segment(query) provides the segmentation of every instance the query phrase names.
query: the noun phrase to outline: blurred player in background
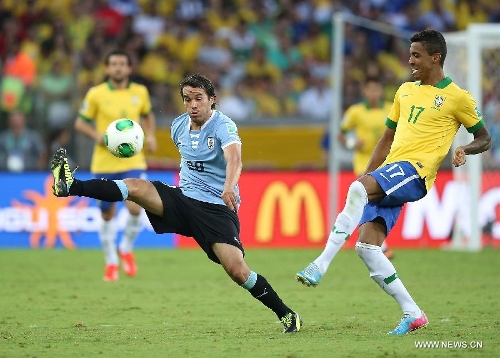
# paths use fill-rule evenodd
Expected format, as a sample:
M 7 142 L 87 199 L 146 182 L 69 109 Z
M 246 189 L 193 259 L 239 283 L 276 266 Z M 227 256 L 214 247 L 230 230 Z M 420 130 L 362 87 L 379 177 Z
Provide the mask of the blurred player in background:
M 319 257 L 296 275 L 298 281 L 308 286 L 315 286 L 319 284 L 336 254 L 359 224 L 356 251 L 365 264 L 374 280 L 384 291 L 395 299 L 403 311 L 403 317 L 397 327 L 389 333 L 395 335 L 404 334 L 427 325 L 429 320 L 410 295 L 397 274 L 393 265 L 382 252 L 380 247 L 395 224 L 404 204 L 422 199 L 434 183 L 439 166 L 449 151 L 458 129 L 462 124 L 474 137 L 473 141 L 455 149 L 452 162 L 456 168 L 466 163 L 466 155 L 482 153 L 490 148 L 491 139 L 475 101 L 470 93 L 457 86 L 449 77 L 445 77 L 443 69 L 447 48 L 443 35 L 436 30 L 424 30 L 411 37 L 409 64 L 415 82 L 406 82 L 399 87 L 386 123 L 387 127 L 377 145 L 364 174 L 350 185 L 343 210 L 337 217 L 324 250 Z
M 301 328 L 302 322 L 300 316 L 287 306 L 280 298 L 266 279 L 249 268 L 244 259 L 244 251 L 240 238 L 240 222 L 237 214 L 240 204 L 238 181 L 242 170 L 241 151 L 241 143 L 235 123 L 220 111 L 215 110 L 216 96 L 212 82 L 204 76 L 196 74 L 185 77 L 181 83 L 181 95 L 187 112 L 172 121 L 171 136 L 181 155 L 179 188 L 158 181 L 152 182 L 142 179 L 104 180 L 97 179 L 81 181 L 73 177 L 63 147 L 56 152 L 52 161 L 52 169 L 54 177 L 54 196 L 84 196 L 106 201 L 117 201 L 130 200 L 145 208 L 149 219 L 156 233 L 175 233 L 193 237 L 206 254 L 212 261 L 221 265 L 232 280 L 245 289 L 249 291 L 252 296 L 274 312 L 283 324 L 285 333 L 298 332 Z
M 155 125 L 155 118 L 151 108 L 151 104 L 148 91 L 145 86 L 131 82 L 129 78 L 132 70 L 131 58 L 126 52 L 115 50 L 107 55 L 105 60 L 107 81 L 90 89 L 86 95 L 75 123 L 75 130 L 94 140 L 95 144 L 90 169 L 94 177 L 113 179 L 136 178 L 146 178 L 146 171 L 147 167 L 144 153 L 142 152 L 131 158 L 117 158 L 110 153 L 104 143 L 104 134 L 107 127 L 112 121 L 121 118 L 128 118 L 140 123 L 145 133 L 145 149 L 151 152 L 156 150 Z M 129 213 L 118 251 L 116 243 L 117 230 L 114 219 L 116 212 L 116 204 L 100 200 L 98 204 L 101 210 L 103 220 L 99 235 L 105 257 L 105 273 L 103 279 L 110 282 L 118 280 L 119 257 L 121 258 L 123 271 L 130 277 L 135 276 L 137 271 L 137 267 L 133 253 L 133 244 L 141 228 L 140 216 L 142 208 L 132 201 L 124 201 Z
M 362 92 L 364 97 L 362 102 L 352 105 L 346 110 L 345 114 L 340 126 L 339 140 L 345 148 L 354 152 L 353 159 L 353 170 L 357 178 L 360 177 L 366 169 L 372 154 L 385 129 L 385 122 L 391 108 L 392 103 L 383 99 L 383 87 L 380 81 L 374 77 L 367 77 L 363 84 Z M 382 245 L 382 250 L 389 259 L 393 259 L 394 253 L 388 247 L 385 241 Z M 323 148 L 328 151 L 329 147 L 329 136 L 327 135 L 323 140 Z

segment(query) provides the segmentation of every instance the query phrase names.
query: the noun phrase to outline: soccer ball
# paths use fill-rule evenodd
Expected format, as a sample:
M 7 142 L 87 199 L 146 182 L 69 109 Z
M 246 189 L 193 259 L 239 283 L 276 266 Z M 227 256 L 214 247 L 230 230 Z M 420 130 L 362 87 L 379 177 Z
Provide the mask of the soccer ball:
M 126 118 L 122 118 L 112 122 L 107 128 L 104 137 L 105 144 L 109 151 L 115 156 L 121 158 L 127 158 L 132 157 L 139 153 L 143 148 L 145 136 L 142 127 L 136 122 Z

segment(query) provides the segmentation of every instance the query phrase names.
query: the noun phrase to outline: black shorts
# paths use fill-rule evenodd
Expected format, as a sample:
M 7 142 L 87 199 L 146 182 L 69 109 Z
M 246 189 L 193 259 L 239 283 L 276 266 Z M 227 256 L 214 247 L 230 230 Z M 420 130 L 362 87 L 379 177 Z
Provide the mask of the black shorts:
M 161 217 L 146 211 L 149 220 L 156 233 L 175 233 L 194 238 L 198 244 L 212 261 L 220 264 L 219 260 L 216 256 L 211 247 L 215 243 L 226 243 L 238 247 L 244 255 L 244 250 L 241 243 L 239 235 L 240 231 L 240 223 L 237 214 L 224 205 L 208 203 L 196 200 L 188 197 L 183 194 L 180 188 L 171 186 L 159 181 L 151 181 L 156 188 L 162 200 L 164 211 Z

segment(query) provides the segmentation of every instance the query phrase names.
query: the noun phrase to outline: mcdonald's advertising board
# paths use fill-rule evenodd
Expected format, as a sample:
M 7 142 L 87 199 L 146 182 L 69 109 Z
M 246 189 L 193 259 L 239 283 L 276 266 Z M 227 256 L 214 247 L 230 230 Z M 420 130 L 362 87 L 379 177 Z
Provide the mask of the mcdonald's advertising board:
M 245 172 L 240 181 L 242 203 L 239 213 L 241 224 L 241 241 L 245 247 L 282 247 L 299 248 L 304 247 L 323 248 L 330 231 L 328 204 L 329 204 L 328 177 L 327 172 Z M 395 226 L 389 235 L 387 241 L 392 247 L 417 248 L 426 247 L 439 247 L 449 244 L 450 238 L 454 225 L 458 225 L 466 233 L 470 231 L 467 220 L 456 221 L 458 209 L 471 210 L 464 195 L 467 191 L 461 184 L 453 181 L 452 173 L 444 171 L 439 173 L 435 184 L 426 197 L 417 202 L 409 203 L 405 205 Z M 481 226 L 488 228 L 488 233 L 484 235 L 490 245 L 500 246 L 500 172 L 485 172 L 483 176 L 483 192 L 480 199 L 479 209 Z M 337 212 L 342 209 L 350 182 L 356 179 L 351 172 L 343 172 L 339 178 L 339 184 Z M 182 247 L 191 247 L 196 245 L 190 238 L 178 237 L 177 244 Z M 357 239 L 356 230 L 345 247 L 353 247 Z

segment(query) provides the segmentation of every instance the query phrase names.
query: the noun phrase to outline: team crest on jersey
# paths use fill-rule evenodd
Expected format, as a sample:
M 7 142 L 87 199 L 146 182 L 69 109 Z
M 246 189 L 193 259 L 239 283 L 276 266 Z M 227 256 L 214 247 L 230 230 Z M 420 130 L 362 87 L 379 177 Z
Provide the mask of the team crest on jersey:
M 445 99 L 446 98 L 441 95 L 436 95 L 435 99 L 434 100 L 434 104 L 432 108 L 438 110 L 440 110 L 441 107 L 444 103 Z
M 211 136 L 207 138 L 207 143 L 208 149 L 213 150 L 215 146 L 215 142 L 214 137 Z
M 482 114 L 476 105 L 474 109 L 476 114 L 479 119 L 482 119 L 483 118 Z
M 137 96 L 132 96 L 131 100 L 133 105 L 137 105 L 139 102 L 139 100 Z

